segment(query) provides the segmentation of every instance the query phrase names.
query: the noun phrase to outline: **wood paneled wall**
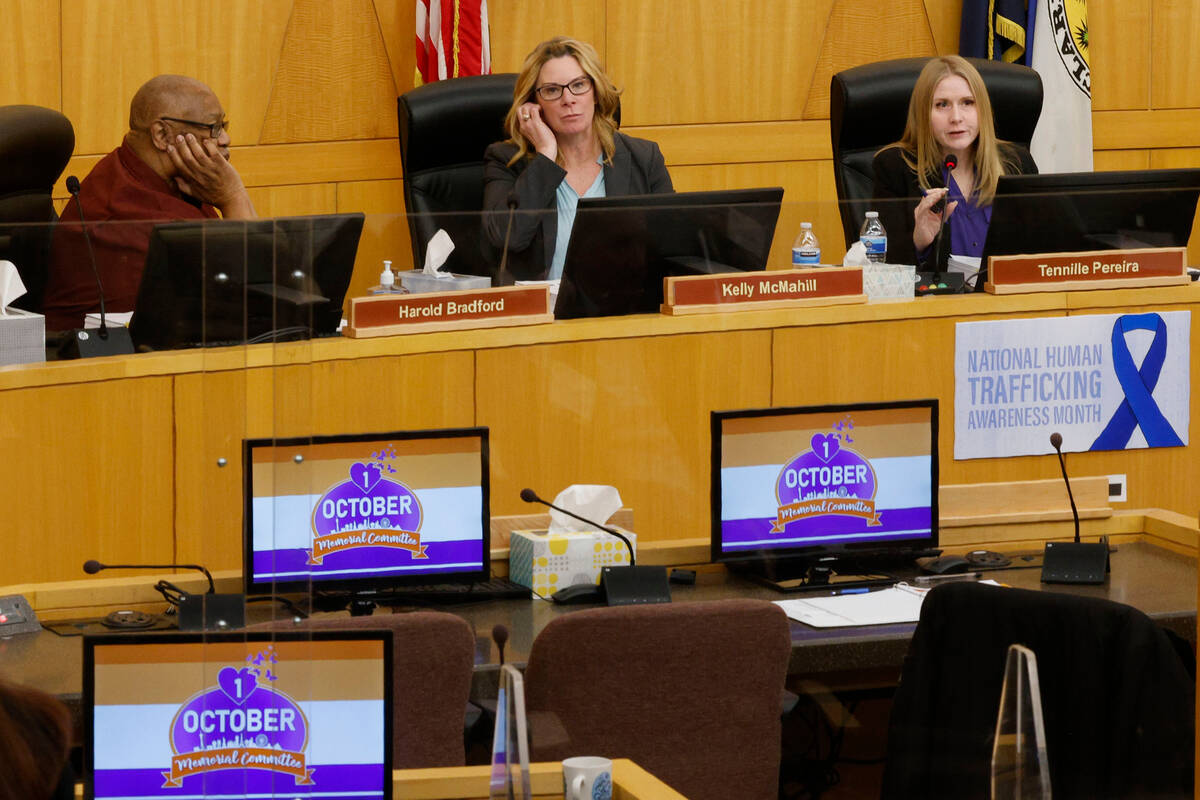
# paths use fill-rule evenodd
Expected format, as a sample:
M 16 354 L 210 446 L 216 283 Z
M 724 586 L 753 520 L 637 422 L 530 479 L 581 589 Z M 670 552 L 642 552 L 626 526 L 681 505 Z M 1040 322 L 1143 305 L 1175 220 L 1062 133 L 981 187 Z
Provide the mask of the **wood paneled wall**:
M 129 99 L 142 81 L 163 71 L 191 74 L 213 85 L 234 124 L 235 159 L 261 213 L 277 215 L 362 210 L 370 215 L 351 292 L 359 293 L 376 280 L 378 260 L 410 261 L 396 134 L 395 96 L 412 86 L 414 11 L 404 0 L 0 0 L 0 103 L 32 103 L 61 109 L 77 126 L 77 154 L 67 172 L 83 176 L 101 155 L 116 146 L 124 132 Z M 600 50 L 614 79 L 624 88 L 623 117 L 627 131 L 659 140 L 679 190 L 782 184 L 788 192 L 772 261 L 782 263 L 800 219 L 812 219 L 830 258 L 841 254 L 827 121 L 829 76 L 843 68 L 880 59 L 957 51 L 961 0 L 890 0 L 884 10 L 876 0 L 582 0 L 553 4 L 490 0 L 494 70 L 515 71 L 532 45 L 559 32 L 591 41 Z M 1200 165 L 1200 85 L 1191 79 L 1200 69 L 1200 4 L 1192 0 L 1127 0 L 1091 5 L 1095 168 L 1112 169 Z

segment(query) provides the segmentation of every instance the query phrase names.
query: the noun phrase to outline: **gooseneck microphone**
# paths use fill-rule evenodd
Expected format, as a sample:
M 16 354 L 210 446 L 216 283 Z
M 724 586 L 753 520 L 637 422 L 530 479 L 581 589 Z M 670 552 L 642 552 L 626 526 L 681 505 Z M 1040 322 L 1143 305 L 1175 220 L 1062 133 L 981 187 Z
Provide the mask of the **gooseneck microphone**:
M 103 570 L 110 569 L 190 569 L 201 571 L 206 577 L 208 582 L 208 594 L 215 594 L 215 587 L 212 575 L 204 566 L 193 564 L 104 564 L 92 558 L 83 563 L 83 571 L 88 574 L 95 574 Z
M 509 192 L 507 199 L 508 214 L 505 237 L 497 280 L 500 286 L 510 285 L 507 272 L 507 263 L 509 252 L 509 244 L 515 213 L 519 206 L 519 199 L 515 189 Z
M 1099 542 L 1080 542 L 1080 518 L 1066 469 L 1062 449 L 1063 437 L 1057 431 L 1049 436 L 1050 443 L 1057 453 L 1064 482 L 1066 486 L 1074 523 L 1074 540 L 1070 542 L 1046 542 L 1044 551 L 1041 581 L 1047 583 L 1099 584 L 1105 581 L 1110 568 L 1108 541 L 1107 536 L 1102 536 Z
M 942 238 L 946 220 L 945 213 L 947 205 L 948 190 L 930 209 L 939 215 L 939 228 L 935 240 L 933 249 L 934 269 L 936 273 L 941 273 L 940 245 Z M 944 158 L 942 177 L 944 186 L 948 189 L 951 173 L 957 166 L 957 159 L 955 155 L 949 154 Z
M 509 630 L 504 624 L 496 624 L 492 630 L 492 638 L 498 648 L 499 662 L 501 667 L 505 664 L 504 654 L 504 648 L 509 638 Z
M 105 295 L 84 213 L 80 196 L 80 181 L 74 174 L 66 178 L 66 187 L 75 200 L 80 222 L 82 234 L 86 244 L 90 266 L 97 286 L 99 302 L 100 322 L 94 336 L 85 328 L 70 331 L 59 350 L 59 356 L 63 358 L 87 357 L 132 354 L 133 346 L 127 328 L 119 327 L 110 331 L 106 322 Z
M 531 488 L 525 488 L 520 491 L 520 496 L 523 501 L 531 503 L 539 503 L 582 522 L 593 526 L 619 539 L 624 542 L 630 554 L 630 566 L 635 566 L 635 560 L 634 549 L 630 541 L 625 535 L 614 529 L 585 518 L 564 508 L 560 507 L 541 498 Z
M 605 601 L 609 606 L 671 602 L 671 598 L 665 566 L 635 566 L 634 549 L 629 539 L 617 530 L 597 523 L 542 499 L 530 488 L 521 489 L 520 496 L 525 502 L 541 504 L 588 524 L 616 537 L 625 543 L 630 555 L 630 561 L 628 565 L 602 567 L 599 591 L 592 585 L 580 584 L 559 590 L 551 598 L 560 603 Z
M 1073 516 L 1074 524 L 1074 539 L 1075 543 L 1080 543 L 1080 520 L 1070 483 L 1065 466 L 1065 460 L 1061 449 L 1062 441 L 1061 433 L 1055 432 L 1050 435 L 1050 442 L 1057 454 L 1063 479 L 1066 486 Z

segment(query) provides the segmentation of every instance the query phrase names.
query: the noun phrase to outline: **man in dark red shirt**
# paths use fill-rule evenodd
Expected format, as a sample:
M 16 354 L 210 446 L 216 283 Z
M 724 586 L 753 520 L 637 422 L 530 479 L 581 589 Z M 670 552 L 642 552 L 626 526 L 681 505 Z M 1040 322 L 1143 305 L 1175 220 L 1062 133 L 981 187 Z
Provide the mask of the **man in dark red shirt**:
M 47 330 L 58 331 L 82 327 L 85 314 L 99 309 L 99 292 L 79 220 L 79 206 L 83 210 L 102 283 L 107 312 L 128 312 L 134 309 L 153 224 L 165 221 L 213 218 L 244 219 L 257 216 L 243 182 L 229 160 L 230 137 L 221 104 L 210 88 L 195 79 L 176 75 L 161 75 L 145 83 L 132 98 L 129 130 L 121 146 L 98 162 L 81 184 L 80 192 L 67 203 L 55 231 L 50 268 L 43 306 Z

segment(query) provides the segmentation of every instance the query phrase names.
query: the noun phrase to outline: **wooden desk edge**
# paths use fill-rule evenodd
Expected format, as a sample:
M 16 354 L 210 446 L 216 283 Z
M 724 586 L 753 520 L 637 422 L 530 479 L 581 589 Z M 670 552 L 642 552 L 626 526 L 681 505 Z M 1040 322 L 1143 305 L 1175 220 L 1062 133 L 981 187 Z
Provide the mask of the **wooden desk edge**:
M 398 770 L 393 773 L 393 795 L 396 800 L 461 800 L 484 799 L 489 796 L 490 765 L 408 770 Z M 683 796 L 629 759 L 613 759 L 613 800 L 686 800 Z M 560 763 L 536 763 L 530 765 L 531 790 L 535 796 L 562 798 L 562 771 Z

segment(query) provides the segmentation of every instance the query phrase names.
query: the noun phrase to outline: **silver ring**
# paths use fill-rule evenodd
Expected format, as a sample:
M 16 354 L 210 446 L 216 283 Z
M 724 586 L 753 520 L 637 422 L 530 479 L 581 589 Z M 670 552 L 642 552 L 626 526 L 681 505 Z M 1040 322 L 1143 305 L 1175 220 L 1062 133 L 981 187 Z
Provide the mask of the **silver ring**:
M 528 120 L 530 119 L 530 115 L 527 113 L 526 113 L 522 115 L 522 117 L 524 120 Z

